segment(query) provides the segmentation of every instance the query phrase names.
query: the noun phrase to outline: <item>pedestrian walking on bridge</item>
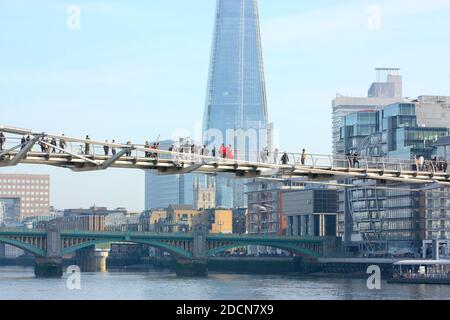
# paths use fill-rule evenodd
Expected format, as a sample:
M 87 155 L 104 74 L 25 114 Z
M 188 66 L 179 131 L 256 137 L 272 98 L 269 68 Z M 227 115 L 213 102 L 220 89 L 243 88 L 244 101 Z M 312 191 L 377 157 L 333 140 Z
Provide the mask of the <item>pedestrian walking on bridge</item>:
M 287 165 L 289 161 L 289 157 L 287 153 L 285 152 L 284 152 L 281 158 L 281 162 L 283 165 Z
M 44 144 L 45 140 L 45 138 L 41 138 L 38 143 L 41 149 L 42 154 L 43 153 L 46 153 L 46 145 Z
M 358 168 L 360 168 L 359 157 L 359 155 L 356 151 L 353 155 L 353 167 L 356 168 L 356 163 L 358 166 Z
M 6 142 L 6 138 L 3 132 L 0 132 L 0 150 L 3 150 L 4 146 Z
M 279 151 L 276 147 L 274 151 L 273 158 L 274 164 L 277 164 L 278 163 Z
M 90 143 L 88 142 L 90 139 L 89 135 L 86 135 L 85 141 L 86 139 L 85 146 L 85 155 L 89 155 L 90 153 Z
M 349 167 L 349 168 L 352 167 L 353 167 L 353 156 L 351 152 L 348 152 L 346 155 Z
M 227 153 L 227 149 L 225 145 L 223 144 L 222 144 L 219 150 L 220 155 L 224 160 L 226 157 Z
M 106 140 L 105 143 L 106 143 L 103 148 L 104 150 L 105 156 L 108 156 L 109 154 L 109 149 L 110 149 L 109 145 L 106 144 L 108 144 L 108 140 Z
M 226 150 L 226 158 L 228 159 L 232 159 L 234 158 L 233 154 L 233 150 L 231 144 L 230 144 Z
M 26 144 L 26 140 L 25 136 L 22 136 L 21 141 L 21 150 L 24 149 L 24 148 Z
M 51 151 L 52 153 L 56 153 L 57 142 L 56 138 L 53 137 L 51 140 L 52 149 Z
M 58 153 L 60 153 L 64 152 L 62 150 L 64 150 L 66 147 L 66 142 L 64 138 L 61 138 L 59 142 L 59 145 L 60 149 L 63 149 L 58 151 L 60 152 Z M 64 134 L 62 134 L 62 137 L 64 137 Z
M 113 146 L 112 145 L 111 150 L 113 156 L 116 155 L 116 148 Z M 115 140 L 113 138 L 112 143 L 113 144 L 115 144 Z
M 302 150 L 301 159 L 301 164 L 304 165 L 305 165 L 306 161 L 307 154 L 306 153 L 306 149 L 304 149 Z
M 131 157 L 132 153 L 131 148 L 127 148 L 126 153 L 125 151 L 125 156 L 127 157 Z M 132 145 L 131 141 L 129 141 L 125 144 L 130 147 L 131 147 L 131 143 Z
M 150 145 L 148 141 L 146 141 L 144 145 L 145 150 L 146 149 L 150 149 Z M 150 153 L 149 151 L 145 151 L 145 158 L 150 158 Z

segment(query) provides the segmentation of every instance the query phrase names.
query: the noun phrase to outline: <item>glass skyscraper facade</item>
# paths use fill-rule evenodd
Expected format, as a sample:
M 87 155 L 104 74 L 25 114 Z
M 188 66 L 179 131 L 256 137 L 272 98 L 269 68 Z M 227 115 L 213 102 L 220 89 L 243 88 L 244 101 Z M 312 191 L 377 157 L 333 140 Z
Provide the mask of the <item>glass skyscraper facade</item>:
M 222 143 L 232 148 L 234 159 L 257 161 L 260 150 L 269 146 L 270 137 L 264 75 L 258 9 L 258 0 L 217 0 L 217 4 L 208 83 L 205 108 L 203 134 L 204 143 L 210 148 L 215 144 L 217 151 Z M 243 192 L 245 181 L 241 180 L 229 180 L 233 177 L 216 176 L 216 201 L 218 207 L 242 207 L 244 203 Z
M 366 111 L 356 112 L 348 115 L 343 118 L 340 134 L 341 143 L 344 147 L 344 154 L 357 151 L 366 156 L 380 156 L 397 159 L 411 159 L 414 155 L 430 159 L 437 149 L 433 147 L 433 143 L 440 137 L 446 136 L 448 132 L 448 127 L 427 127 L 418 125 L 416 113 L 416 105 L 413 103 L 397 103 L 386 106 L 381 111 Z
M 347 245 L 358 247 L 358 251 L 369 254 L 408 254 L 418 256 L 426 235 L 427 227 L 425 222 L 430 200 L 425 200 L 425 192 L 417 190 L 424 186 L 418 185 L 407 185 L 391 183 L 387 186 L 393 189 L 383 189 L 386 184 L 358 179 L 353 179 L 346 182 L 360 186 L 356 188 L 349 188 L 339 194 L 339 226 L 340 232 L 346 235 Z M 340 132 L 340 143 L 344 148 L 344 154 L 356 152 L 365 156 L 407 160 L 421 156 L 430 161 L 437 149 L 432 145 L 440 137 L 446 136 L 450 130 L 446 127 L 429 127 L 419 126 L 415 103 L 397 103 L 386 106 L 380 111 L 360 111 L 343 117 Z M 433 195 L 440 200 L 435 202 L 441 203 L 441 195 Z M 398 186 L 402 190 L 394 190 Z M 434 196 L 426 196 L 430 199 Z

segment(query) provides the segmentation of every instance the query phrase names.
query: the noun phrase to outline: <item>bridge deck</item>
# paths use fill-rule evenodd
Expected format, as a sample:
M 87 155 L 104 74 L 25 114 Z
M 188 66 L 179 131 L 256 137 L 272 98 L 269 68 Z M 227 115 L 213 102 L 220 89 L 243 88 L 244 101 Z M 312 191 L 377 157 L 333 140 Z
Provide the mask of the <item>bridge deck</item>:
M 144 232 L 123 232 L 101 231 L 64 230 L 61 230 L 61 237 L 68 237 L 103 238 L 108 239 L 115 238 L 119 238 L 121 239 L 128 236 L 135 238 L 148 238 L 178 240 L 193 240 L 193 233 L 166 233 Z M 288 236 L 276 236 L 237 234 L 207 234 L 207 240 L 216 241 L 249 241 L 254 240 L 296 242 L 296 241 L 309 242 L 320 242 L 324 240 L 324 237 L 314 237 L 310 236 L 304 237 Z M 0 236 L 23 236 L 27 237 L 38 236 L 46 236 L 47 231 L 43 230 L 29 229 L 16 229 L 0 228 Z

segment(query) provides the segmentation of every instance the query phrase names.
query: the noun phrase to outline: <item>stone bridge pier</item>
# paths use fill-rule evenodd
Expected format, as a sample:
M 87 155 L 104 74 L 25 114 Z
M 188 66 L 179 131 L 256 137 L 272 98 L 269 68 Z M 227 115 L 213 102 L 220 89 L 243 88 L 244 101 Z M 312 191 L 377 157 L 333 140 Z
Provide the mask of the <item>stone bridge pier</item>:
M 82 272 L 106 272 L 106 259 L 108 256 L 108 250 L 101 249 L 97 249 L 93 246 L 77 251 L 76 254 L 76 262 Z
M 35 277 L 62 277 L 63 273 L 63 267 L 61 241 L 61 232 L 57 227 L 55 223 L 50 222 L 47 226 L 47 230 L 46 247 L 46 255 L 43 257 L 36 257 L 35 262 Z
M 208 263 L 206 253 L 206 239 L 208 231 L 206 225 L 202 224 L 198 224 L 194 226 L 193 237 L 193 247 L 192 258 L 178 258 L 176 264 L 176 272 L 177 276 L 182 277 L 207 277 L 208 273 Z

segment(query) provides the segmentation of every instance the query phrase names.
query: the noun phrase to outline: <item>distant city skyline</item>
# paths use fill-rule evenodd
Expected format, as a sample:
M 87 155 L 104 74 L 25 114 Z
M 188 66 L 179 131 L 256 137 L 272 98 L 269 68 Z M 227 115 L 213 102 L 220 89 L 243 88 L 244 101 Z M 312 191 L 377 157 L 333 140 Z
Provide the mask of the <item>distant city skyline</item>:
M 135 4 L 77 1 L 80 11 L 80 30 L 67 29 L 67 7 L 73 3 L 49 0 L 43 3 L 0 0 L 2 7 L 0 30 L 2 49 L 0 64 L 0 96 L 1 124 L 78 136 L 89 134 L 93 139 L 141 142 L 158 138 L 167 139 L 176 131 L 193 135 L 194 123 L 202 121 L 215 2 L 206 0 L 191 2 L 176 0 L 169 6 L 165 3 L 139 3 Z M 375 80 L 374 67 L 398 67 L 402 69 L 405 97 L 415 97 L 419 95 L 449 95 L 450 49 L 450 3 L 446 1 L 352 1 L 336 4 L 331 1 L 306 2 L 295 0 L 285 0 L 282 4 L 267 0 L 260 0 L 260 15 L 270 117 L 279 131 L 280 150 L 299 151 L 304 147 L 315 153 L 331 153 L 331 117 L 330 102 L 337 94 L 366 96 L 367 84 Z M 94 204 L 111 208 L 126 207 L 133 212 L 144 208 L 144 173 L 118 170 L 80 174 L 54 168 L 21 166 L 16 168 L 2 169 L 1 173 L 50 174 L 52 183 L 51 205 L 61 209 L 87 207 Z

